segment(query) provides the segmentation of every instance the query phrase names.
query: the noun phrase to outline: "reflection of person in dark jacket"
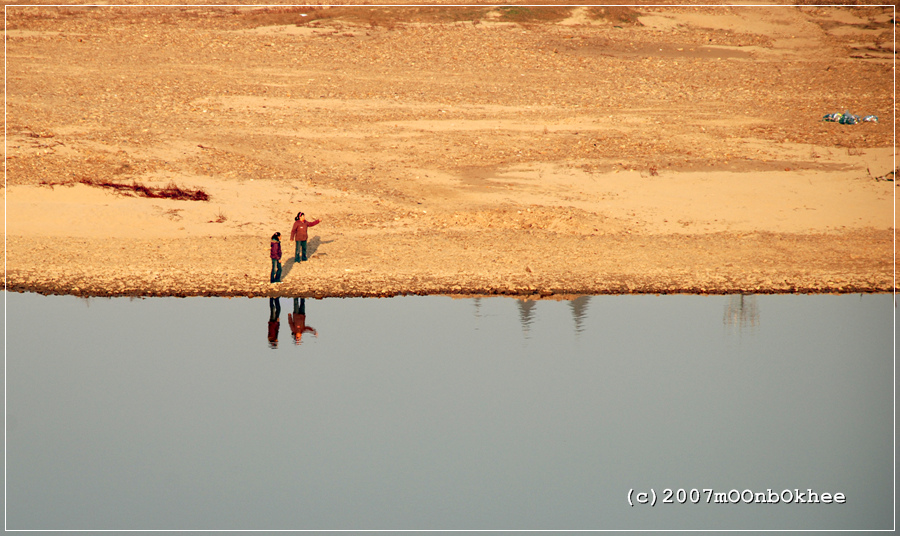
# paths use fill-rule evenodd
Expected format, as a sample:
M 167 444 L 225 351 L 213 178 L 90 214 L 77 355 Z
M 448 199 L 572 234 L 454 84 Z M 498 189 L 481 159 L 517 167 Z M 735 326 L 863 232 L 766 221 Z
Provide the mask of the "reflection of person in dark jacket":
M 317 337 L 318 335 L 315 329 L 306 325 L 305 304 L 304 298 L 294 298 L 293 301 L 294 307 L 293 314 L 289 313 L 289 321 L 294 339 L 295 346 L 301 344 L 301 337 L 306 332 L 311 332 Z
M 299 212 L 295 218 L 295 222 L 292 227 L 290 239 L 295 241 L 295 262 L 307 261 L 307 254 L 306 256 L 308 235 L 307 229 L 320 223 L 320 219 L 310 222 L 307 221 L 303 212 Z
M 279 319 L 281 310 L 279 298 L 269 298 L 270 315 L 268 325 L 268 336 L 269 346 L 272 348 L 277 348 L 280 323 Z

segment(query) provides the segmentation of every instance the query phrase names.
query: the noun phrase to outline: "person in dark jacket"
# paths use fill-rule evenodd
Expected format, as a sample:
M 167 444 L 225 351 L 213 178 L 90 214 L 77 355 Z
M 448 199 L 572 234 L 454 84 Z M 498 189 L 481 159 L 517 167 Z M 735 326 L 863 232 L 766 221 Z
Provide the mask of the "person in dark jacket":
M 295 262 L 307 261 L 307 254 L 306 256 L 308 235 L 307 229 L 320 223 L 320 219 L 310 222 L 307 221 L 303 212 L 299 212 L 295 218 L 295 222 L 292 228 L 290 239 L 295 241 Z
M 272 236 L 270 250 L 270 257 L 272 261 L 272 267 L 270 279 L 270 283 L 281 283 L 281 278 L 282 266 L 280 262 L 282 255 L 280 240 L 280 232 L 277 232 Z

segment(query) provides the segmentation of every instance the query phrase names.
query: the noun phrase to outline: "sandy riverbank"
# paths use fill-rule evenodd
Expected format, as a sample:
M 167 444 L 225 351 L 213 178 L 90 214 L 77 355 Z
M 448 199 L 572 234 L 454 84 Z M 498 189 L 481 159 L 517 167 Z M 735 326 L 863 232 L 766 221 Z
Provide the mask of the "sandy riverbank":
M 402 8 L 307 10 L 177 8 L 13 9 L 8 22 L 6 249 L 7 287 L 12 290 L 83 295 L 229 295 L 387 296 L 401 294 L 510 294 L 537 296 L 610 293 L 891 292 L 894 287 L 893 93 L 891 12 L 878 8 L 767 7 L 705 8 L 661 7 L 602 14 L 582 7 L 531 11 L 531 19 L 504 9 L 426 11 Z M 298 209 L 323 222 L 310 230 L 311 261 L 295 264 L 286 256 L 284 283 L 269 285 L 268 240 L 275 230 L 287 237 Z M 132 197 L 76 182 L 82 180 L 203 189 L 209 202 Z M 846 110 L 879 116 L 880 121 L 850 125 L 822 122 L 822 114 Z

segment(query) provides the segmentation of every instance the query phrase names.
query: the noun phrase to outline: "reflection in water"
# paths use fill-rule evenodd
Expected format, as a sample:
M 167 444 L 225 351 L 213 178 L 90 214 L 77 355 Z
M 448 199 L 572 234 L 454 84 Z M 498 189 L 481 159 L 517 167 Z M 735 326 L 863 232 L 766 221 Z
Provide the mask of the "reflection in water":
M 529 338 L 531 328 L 535 321 L 536 309 L 538 305 L 538 301 L 527 298 L 514 298 L 519 315 L 519 320 L 524 337 Z M 583 295 L 568 301 L 574 323 L 574 332 L 577 336 L 585 330 L 584 323 L 587 318 L 588 308 L 591 296 Z M 474 308 L 474 315 L 477 319 L 482 317 L 482 299 L 478 297 L 471 298 Z M 486 316 L 493 316 L 489 314 Z
M 270 314 L 268 324 L 268 340 L 270 348 L 277 348 L 280 323 L 279 319 L 281 310 L 280 302 L 280 298 L 276 297 L 269 299 Z
M 580 334 L 583 330 L 583 323 L 586 317 L 590 296 L 581 296 L 569 301 L 569 305 L 571 309 L 575 327 L 575 333 Z
M 722 323 L 739 331 L 749 329 L 755 330 L 759 325 L 759 311 L 756 295 L 734 295 L 728 297 Z M 304 334 L 311 333 L 318 338 L 317 330 L 308 325 L 304 298 L 293 298 L 293 311 L 287 315 L 294 344 L 300 346 Z M 524 339 L 529 339 L 532 335 L 531 331 L 536 322 L 538 301 L 525 298 L 515 298 L 519 321 Z M 585 331 L 591 297 L 587 295 L 567 300 L 574 327 L 574 335 L 580 335 Z M 269 298 L 268 344 L 270 348 L 277 348 L 280 323 L 280 298 Z M 482 318 L 482 298 L 472 298 L 475 317 Z
M 588 304 L 590 300 L 590 296 L 580 296 L 568 302 L 574 322 L 574 331 L 576 335 L 580 334 L 584 329 L 584 321 L 587 315 Z M 519 312 L 519 317 L 522 330 L 527 339 L 529 335 L 530 329 L 535 320 L 535 310 L 538 302 L 527 299 L 518 299 L 517 304 Z
M 293 329 L 308 312 L 330 336 L 306 340 L 301 360 L 260 345 L 258 318 L 266 298 L 228 301 L 218 298 L 77 301 L 70 297 L 6 293 L 10 306 L 8 341 L 8 506 L 10 530 L 146 530 L 149 523 L 162 531 L 212 528 L 265 531 L 381 529 L 529 529 L 712 530 L 733 526 L 739 530 L 887 529 L 893 522 L 893 434 L 892 296 L 733 296 L 725 322 L 756 324 L 754 336 L 739 340 L 721 323 L 730 296 L 602 296 L 565 301 L 481 298 L 477 320 L 470 304 L 443 296 L 310 301 L 287 303 Z M 806 491 L 846 493 L 846 505 L 768 505 L 765 510 L 693 505 L 639 511 L 626 505 L 629 488 L 669 485 L 676 487 Z M 279 299 L 271 298 L 268 322 L 278 340 Z M 41 336 L 45 325 L 54 325 L 54 337 Z M 767 309 L 765 326 L 753 311 Z
M 757 296 L 734 295 L 729 296 L 723 319 L 725 325 L 741 330 L 745 328 L 756 328 L 759 324 L 759 314 L 757 302 Z
M 288 315 L 289 320 L 295 345 L 300 345 L 302 336 L 305 332 L 311 332 L 317 337 L 318 335 L 316 330 L 310 326 L 306 326 L 305 299 L 295 297 L 293 300 L 293 312 Z
M 523 332 L 527 338 L 532 323 L 534 314 L 533 310 L 536 305 L 536 302 L 526 299 L 521 300 L 517 300 L 519 311 L 520 322 L 522 326 Z

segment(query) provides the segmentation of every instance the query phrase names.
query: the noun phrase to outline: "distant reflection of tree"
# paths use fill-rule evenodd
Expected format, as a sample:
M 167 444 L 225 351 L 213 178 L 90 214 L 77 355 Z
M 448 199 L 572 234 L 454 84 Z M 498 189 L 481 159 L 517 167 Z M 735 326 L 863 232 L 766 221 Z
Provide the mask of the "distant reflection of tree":
M 743 295 L 729 295 L 724 315 L 723 321 L 725 325 L 736 328 L 740 330 L 748 327 L 753 328 L 757 327 L 759 323 L 759 313 L 757 301 L 757 297 L 754 295 L 747 296 Z
M 519 312 L 520 321 L 523 331 L 526 336 L 529 334 L 530 328 L 533 321 L 534 309 L 536 305 L 536 302 L 526 299 L 517 300 Z
M 280 323 L 279 319 L 281 310 L 280 302 L 278 297 L 269 299 L 270 314 L 268 324 L 268 340 L 270 348 L 277 348 Z
M 579 296 L 579 297 L 569 301 L 569 306 L 570 306 L 575 326 L 575 333 L 578 334 L 583 331 L 583 323 L 586 317 L 590 296 Z
M 295 345 L 300 345 L 302 336 L 305 332 L 311 332 L 317 337 L 318 335 L 316 330 L 310 326 L 306 326 L 305 298 L 295 298 L 293 300 L 293 313 L 288 313 L 289 321 Z

